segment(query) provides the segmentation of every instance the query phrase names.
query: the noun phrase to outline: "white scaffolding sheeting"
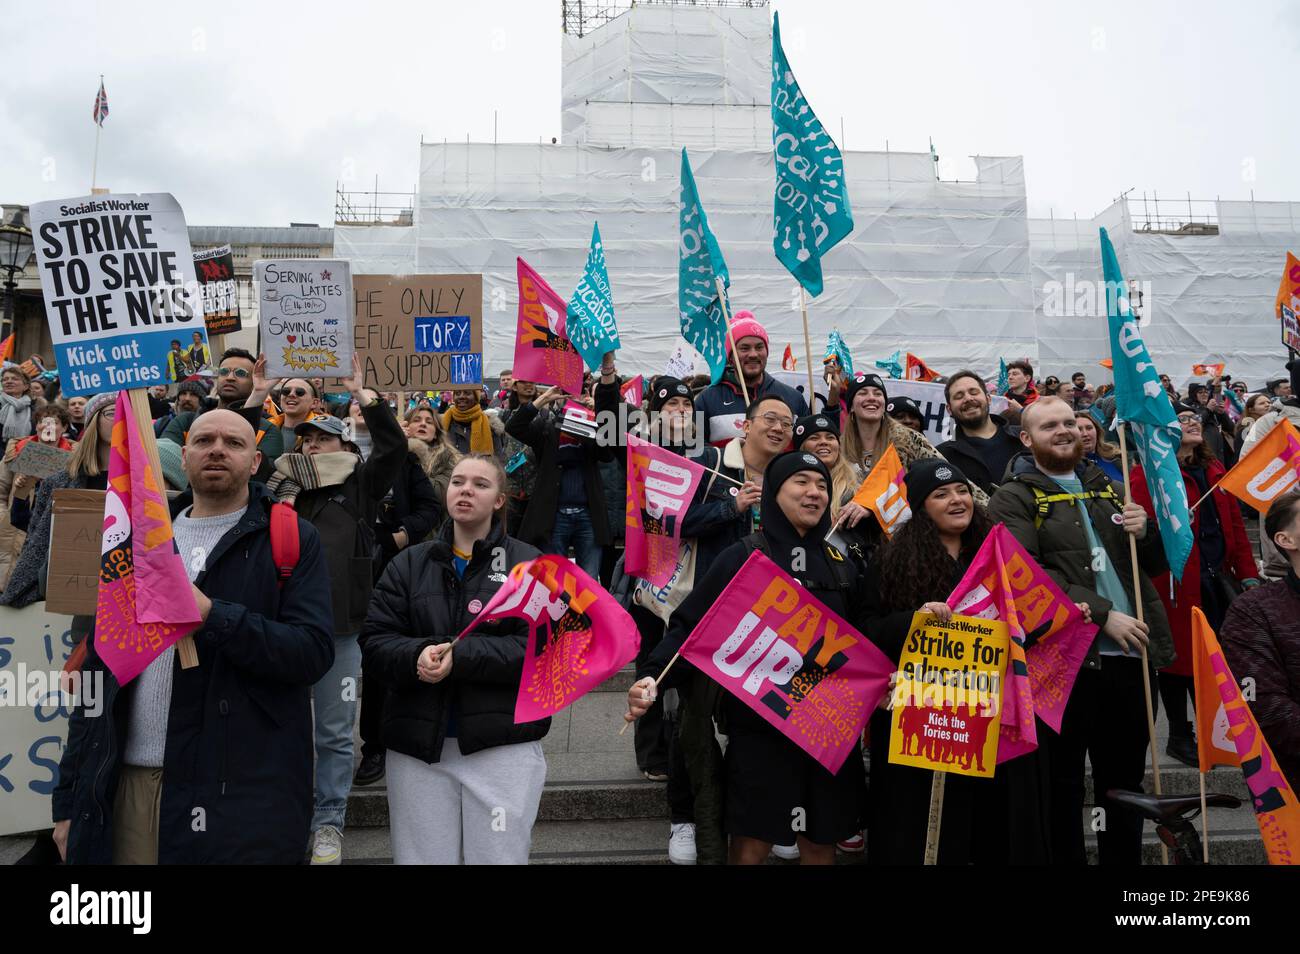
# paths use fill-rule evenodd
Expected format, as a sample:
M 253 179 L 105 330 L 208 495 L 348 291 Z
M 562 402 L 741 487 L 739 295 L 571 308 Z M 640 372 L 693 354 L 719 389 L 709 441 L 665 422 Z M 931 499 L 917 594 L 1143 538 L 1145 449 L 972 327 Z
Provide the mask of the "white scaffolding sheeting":
M 566 298 L 581 275 L 593 219 L 600 223 L 624 348 L 618 359 L 628 368 L 651 371 L 661 368 L 678 335 L 677 303 L 679 151 L 544 145 L 432 144 L 423 146 L 419 190 L 417 268 L 419 272 L 483 272 L 485 280 L 485 358 L 490 370 L 509 363 L 515 342 L 515 256 L 523 256 Z M 911 349 L 936 368 L 993 367 L 1001 354 L 1038 354 L 1033 334 L 1023 167 L 1019 158 L 982 160 L 981 169 L 993 179 L 967 183 L 937 182 L 929 154 L 847 153 L 845 159 L 857 230 L 825 259 L 826 293 L 809 303 L 815 361 L 820 361 L 828 331 L 837 326 L 861 361 Z M 790 343 L 800 355 L 803 341 L 796 283 L 774 257 L 772 243 L 773 164 L 770 150 L 690 152 L 698 186 L 731 271 L 733 308 L 751 308 L 767 327 L 776 356 Z
M 772 139 L 769 120 L 771 25 L 768 7 L 707 7 L 637 6 L 585 36 L 563 36 L 562 133 L 564 144 L 596 143 L 618 146 L 694 146 L 758 148 Z
M 1225 361 L 1231 373 L 1254 387 L 1281 373 L 1286 358 L 1272 307 L 1287 249 L 1300 246 L 1300 233 L 1231 231 L 1217 235 L 1173 235 L 1132 231 L 1125 206 L 1118 202 L 1091 221 L 1029 220 L 1037 334 L 1042 357 L 1042 373 L 1066 374 L 1078 369 L 1102 381 L 1109 378 L 1095 363 L 1110 354 L 1104 299 L 1093 293 L 1094 314 L 1045 315 L 1054 282 L 1075 294 L 1062 297 L 1078 305 L 1090 295 L 1083 283 L 1101 281 L 1098 227 L 1107 226 L 1125 279 L 1143 283 L 1143 336 L 1156 365 L 1178 383 L 1190 380 L 1192 364 Z
M 353 274 L 403 274 L 416 272 L 416 230 L 414 226 L 336 225 L 334 229 L 334 256 L 351 261 Z

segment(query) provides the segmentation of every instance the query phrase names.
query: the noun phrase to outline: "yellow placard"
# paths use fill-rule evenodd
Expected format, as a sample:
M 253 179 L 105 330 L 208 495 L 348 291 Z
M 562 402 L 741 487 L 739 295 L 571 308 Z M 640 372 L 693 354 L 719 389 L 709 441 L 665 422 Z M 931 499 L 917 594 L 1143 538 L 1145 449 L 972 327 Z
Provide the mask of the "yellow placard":
M 991 777 L 995 770 L 1003 683 L 1009 658 L 1009 637 L 1006 622 L 954 614 L 946 624 L 930 613 L 916 612 L 900 659 L 898 679 L 893 694 L 893 721 L 888 762 L 978 777 Z

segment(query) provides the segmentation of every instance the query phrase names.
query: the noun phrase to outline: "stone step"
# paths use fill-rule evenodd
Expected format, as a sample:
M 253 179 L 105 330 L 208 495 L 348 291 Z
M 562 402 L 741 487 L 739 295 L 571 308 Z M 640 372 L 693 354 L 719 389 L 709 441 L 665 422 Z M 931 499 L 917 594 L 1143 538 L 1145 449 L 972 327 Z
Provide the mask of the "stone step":
M 575 822 L 569 821 L 539 821 L 533 828 L 530 864 L 669 864 L 667 848 L 669 828 L 666 820 L 632 819 Z M 344 836 L 344 864 L 392 864 L 391 836 L 388 827 L 347 830 Z

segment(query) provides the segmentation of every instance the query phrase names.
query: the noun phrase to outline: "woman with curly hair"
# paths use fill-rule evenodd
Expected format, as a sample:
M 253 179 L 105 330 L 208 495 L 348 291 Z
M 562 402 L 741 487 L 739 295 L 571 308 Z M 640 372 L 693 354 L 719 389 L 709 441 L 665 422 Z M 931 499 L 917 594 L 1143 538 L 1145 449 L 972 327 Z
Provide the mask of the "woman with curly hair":
M 982 505 L 976 503 L 969 480 L 953 465 L 939 458 L 915 462 L 906 472 L 907 499 L 913 515 L 877 552 L 866 579 L 868 607 L 865 633 L 895 662 L 900 658 L 914 613 L 920 609 L 946 620 L 953 615 L 947 600 L 994 526 Z M 951 773 L 946 781 L 939 859 L 940 864 L 1029 864 L 1047 862 L 1049 840 L 1045 807 L 1048 781 L 1045 762 L 1034 752 L 998 766 L 994 778 L 975 778 Z M 871 771 L 867 847 L 869 864 L 918 865 L 923 862 L 933 772 L 887 762 L 893 712 L 878 708 L 870 720 Z

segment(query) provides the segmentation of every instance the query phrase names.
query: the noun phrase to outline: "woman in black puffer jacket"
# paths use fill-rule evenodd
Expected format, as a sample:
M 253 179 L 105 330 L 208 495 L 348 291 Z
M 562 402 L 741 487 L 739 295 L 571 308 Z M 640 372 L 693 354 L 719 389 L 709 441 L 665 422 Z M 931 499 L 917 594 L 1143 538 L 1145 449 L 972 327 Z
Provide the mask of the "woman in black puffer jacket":
M 482 624 L 453 647 L 452 643 L 505 582 L 512 567 L 540 556 L 539 550 L 506 535 L 501 519 L 506 501 L 506 477 L 499 462 L 492 456 L 471 453 L 454 468 L 446 495 L 450 520 L 437 539 L 399 552 L 376 585 L 361 637 L 364 670 L 368 683 L 382 683 L 387 688 L 381 737 L 388 752 L 386 765 L 394 862 L 401 864 L 525 863 L 547 768 L 540 744 L 549 727 L 549 719 L 517 725 L 513 718 L 528 636 L 522 620 Z

